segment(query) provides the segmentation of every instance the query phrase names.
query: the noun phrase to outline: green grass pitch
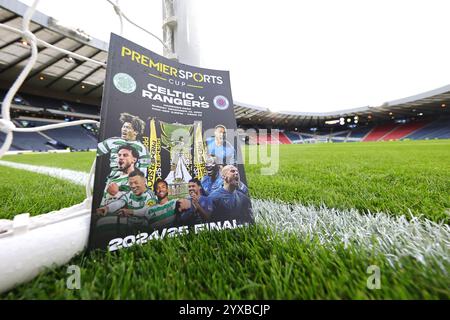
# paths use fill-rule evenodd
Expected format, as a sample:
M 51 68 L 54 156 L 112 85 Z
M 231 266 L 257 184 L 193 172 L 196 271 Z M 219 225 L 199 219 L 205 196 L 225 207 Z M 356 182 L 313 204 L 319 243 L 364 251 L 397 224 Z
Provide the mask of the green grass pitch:
M 432 263 L 424 265 L 409 257 L 404 257 L 398 266 L 392 267 L 383 255 L 374 253 L 356 245 L 345 246 L 341 243 L 322 245 L 315 239 L 301 239 L 293 235 L 281 236 L 261 226 L 245 229 L 210 233 L 152 242 L 141 247 L 136 246 L 111 255 L 95 252 L 75 257 L 69 264 L 79 265 L 82 272 L 81 290 L 66 290 L 67 265 L 43 273 L 34 280 L 0 296 L 6 299 L 66 299 L 120 299 L 176 298 L 195 299 L 417 299 L 450 298 L 449 261 L 444 262 L 444 269 Z M 344 209 L 356 208 L 363 214 L 380 211 L 393 215 L 412 214 L 445 223 L 449 223 L 450 193 L 450 140 L 435 141 L 418 141 L 301 145 L 281 145 L 279 171 L 273 176 L 260 175 L 261 164 L 246 164 L 247 179 L 252 197 Z M 3 200 L 0 205 L 0 218 L 10 218 L 18 213 L 29 212 L 34 215 L 62 208 L 84 200 L 84 188 L 53 178 L 0 166 L 0 190 Z M 2 160 L 65 168 L 88 172 L 95 153 L 71 153 L 67 154 L 39 154 L 6 156 Z M 369 275 L 366 271 L 369 265 L 378 265 L 381 271 L 381 289 L 369 290 L 365 284 Z M 247 155 L 256 147 L 248 147 L 244 150 Z

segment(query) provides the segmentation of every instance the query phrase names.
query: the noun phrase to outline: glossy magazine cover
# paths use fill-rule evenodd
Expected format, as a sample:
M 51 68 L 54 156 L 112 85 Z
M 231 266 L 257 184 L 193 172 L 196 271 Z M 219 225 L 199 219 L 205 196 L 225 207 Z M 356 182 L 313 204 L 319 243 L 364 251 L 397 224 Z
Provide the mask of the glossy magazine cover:
M 169 237 L 211 230 L 233 229 L 254 222 L 240 149 L 241 139 L 238 137 L 228 72 L 194 67 L 170 60 L 112 33 L 110 41 L 107 71 L 103 95 L 95 177 L 89 247 L 112 251 Z

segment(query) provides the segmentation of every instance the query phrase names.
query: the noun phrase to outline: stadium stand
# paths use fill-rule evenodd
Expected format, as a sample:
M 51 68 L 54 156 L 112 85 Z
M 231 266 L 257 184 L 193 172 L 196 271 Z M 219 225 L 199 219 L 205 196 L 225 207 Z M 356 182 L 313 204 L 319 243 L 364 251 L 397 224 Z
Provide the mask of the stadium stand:
M 359 141 L 363 139 L 373 128 L 374 127 L 359 127 L 361 128 L 356 128 L 352 130 L 347 138 L 348 141 Z
M 425 126 L 403 137 L 403 139 L 419 140 L 430 139 L 450 139 L 450 118 L 443 118 L 432 122 Z
M 272 139 L 272 136 L 269 134 L 259 134 L 257 138 L 258 145 L 259 144 L 278 144 L 281 142 L 277 139 Z
M 92 131 L 82 126 L 76 126 L 72 127 L 61 128 L 44 131 L 46 132 L 28 133 L 18 132 L 14 133 L 11 151 L 41 151 L 58 150 L 70 148 L 72 150 L 84 150 L 95 149 L 97 146 L 97 139 Z M 42 121 L 36 117 L 35 121 L 25 121 L 15 120 L 13 121 L 17 127 L 32 127 L 50 124 L 49 122 Z M 0 144 L 5 140 L 5 133 L 0 133 Z
M 377 141 L 381 139 L 392 131 L 393 131 L 396 126 L 395 123 L 388 123 L 380 125 L 377 126 L 368 133 L 362 140 L 363 141 Z
M 418 121 L 416 122 L 412 122 L 404 124 L 402 124 L 398 126 L 380 139 L 380 141 L 398 140 L 418 130 L 423 127 L 428 123 L 424 121 Z
M 14 135 L 12 146 L 11 150 L 16 151 L 24 150 L 43 151 L 53 150 L 56 149 L 49 144 L 49 140 L 46 139 L 38 133 L 31 133 L 15 132 Z M 5 137 L 5 133 L 0 133 L 0 141 L 4 141 Z
M 51 130 L 46 131 L 46 135 L 47 135 L 57 141 L 66 145 L 72 149 L 77 150 L 95 149 L 97 146 L 97 139 L 88 133 L 87 130 L 80 126 L 74 126 L 72 127 L 68 127 Z
M 433 121 L 425 120 L 409 122 L 405 124 L 387 123 L 376 126 L 367 126 L 359 127 L 348 130 L 333 132 L 324 132 L 308 133 L 292 131 L 288 131 L 280 132 L 279 141 L 271 141 L 270 135 L 261 135 L 257 141 L 258 143 L 270 143 L 293 144 L 306 143 L 329 142 L 337 143 L 346 142 L 373 141 L 384 141 L 408 139 L 418 140 L 423 139 L 446 139 L 450 138 L 450 119 L 446 118 Z M 249 143 L 256 144 L 256 140 Z
M 288 137 L 284 132 L 280 132 L 279 135 L 279 139 L 280 143 L 285 144 L 292 144 L 291 140 Z
M 249 129 L 280 129 L 280 135 L 278 141 L 273 141 L 269 135 L 263 135 L 258 140 L 242 138 L 250 143 L 275 143 L 288 144 L 330 142 L 337 143 L 346 142 L 414 139 L 450 139 L 450 84 L 408 97 L 386 102 L 378 106 L 367 106 L 328 112 L 317 112 L 313 110 L 306 112 L 286 111 L 274 112 L 268 108 L 234 101 L 234 109 L 237 123 L 242 130 Z M 30 122 L 50 120 L 51 123 L 86 119 L 100 121 L 100 107 L 106 70 L 103 63 L 107 58 L 107 43 L 89 36 L 87 41 L 86 35 L 80 34 L 77 30 L 65 27 L 61 28 L 48 23 L 53 20 L 41 13 L 39 20 L 35 14 L 31 22 L 32 28 L 40 30 L 39 36 L 44 36 L 49 43 L 57 43 L 61 48 L 70 51 L 74 47 L 99 63 L 83 62 L 76 59 L 69 62 L 57 51 L 50 49 L 42 49 L 39 54 L 40 64 L 36 64 L 18 93 L 12 101 L 11 110 L 11 118 L 16 121 L 26 120 Z M 26 135 L 15 133 L 12 150 L 47 150 L 64 148 L 83 149 L 96 148 L 95 128 L 81 127 L 57 129 Z M 2 67 L 0 74 L 0 100 L 2 101 L 11 84 L 15 79 L 30 54 L 24 51 L 24 45 L 13 31 L 3 30 L 0 39 L 0 63 Z M 0 16 L 9 17 L 4 24 L 14 27 L 20 24 L 26 6 L 18 2 L 1 0 Z M 0 132 L 0 142 L 3 142 L 4 134 Z M 394 122 L 404 120 L 403 125 Z
M 364 128 L 350 130 L 346 130 L 334 132 L 321 132 L 313 134 L 307 133 L 287 131 L 284 132 L 284 135 L 288 137 L 292 143 L 296 144 L 301 143 L 327 142 L 334 142 L 338 143 L 343 142 L 350 142 L 359 141 L 373 128 Z
M 99 119 L 99 107 L 60 100 L 52 98 L 21 93 L 21 94 L 14 97 L 12 108 L 13 114 L 13 121 L 17 127 L 34 127 L 53 123 L 83 119 L 90 116 L 95 119 Z M 71 127 L 55 129 L 37 133 L 22 133 L 18 132 L 14 133 L 11 151 L 45 151 L 59 149 L 84 150 L 95 149 L 97 145 L 97 139 L 91 125 L 87 128 L 80 125 L 75 127 Z M 3 101 L 6 91 L 0 90 L 0 99 Z M 4 142 L 5 134 L 0 132 L 0 142 Z
M 290 132 L 288 131 L 283 133 L 288 137 L 291 142 L 291 143 L 295 144 L 302 143 L 302 139 L 299 133 L 297 132 Z
M 273 138 L 271 134 L 270 133 L 266 134 L 259 134 L 256 139 L 251 139 L 248 144 L 291 144 L 293 143 L 287 135 L 283 132 L 279 132 L 279 134 L 278 139 L 271 139 Z
M 66 101 L 47 97 L 28 94 L 21 93 L 20 96 L 16 96 L 13 103 L 17 105 L 30 106 L 47 109 L 46 110 L 51 113 L 52 110 L 57 111 L 63 111 L 69 113 L 80 113 L 82 115 L 86 114 L 98 116 L 100 110 L 99 106 L 90 105 Z M 0 89 L 0 98 L 2 102 L 5 95 L 6 95 L 6 91 Z

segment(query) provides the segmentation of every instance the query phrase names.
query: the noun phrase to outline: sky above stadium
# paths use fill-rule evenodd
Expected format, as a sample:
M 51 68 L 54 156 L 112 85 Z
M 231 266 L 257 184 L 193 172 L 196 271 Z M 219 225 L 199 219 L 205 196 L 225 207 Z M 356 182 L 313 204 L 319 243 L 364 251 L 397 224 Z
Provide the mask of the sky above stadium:
M 188 0 L 196 2 L 196 20 L 200 42 L 201 67 L 230 71 L 234 101 L 267 108 L 273 111 L 322 112 L 369 106 L 377 106 L 385 102 L 414 95 L 449 84 L 450 64 L 450 43 L 448 39 L 448 13 L 450 9 L 450 0 L 379 0 L 375 1 L 347 0 L 325 0 L 305 1 L 283 0 Z M 112 6 L 105 0 L 40 0 L 38 10 L 59 20 L 64 25 L 81 28 L 94 37 L 108 42 L 110 32 L 120 33 L 119 20 Z M 162 38 L 162 0 L 121 0 L 119 3 L 124 13 L 135 22 Z M 162 54 L 162 44 L 125 22 L 123 36 L 155 52 Z M 26 4 L 31 5 L 34 0 L 20 0 Z

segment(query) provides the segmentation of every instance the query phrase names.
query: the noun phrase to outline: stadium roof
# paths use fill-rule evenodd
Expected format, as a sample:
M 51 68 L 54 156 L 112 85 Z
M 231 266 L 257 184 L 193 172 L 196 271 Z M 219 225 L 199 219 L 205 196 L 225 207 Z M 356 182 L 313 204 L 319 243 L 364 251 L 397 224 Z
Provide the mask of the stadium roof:
M 407 118 L 414 118 L 445 113 L 450 114 L 450 84 L 440 88 L 405 98 L 387 102 L 379 106 L 370 106 L 326 112 L 294 112 L 290 111 L 280 112 L 273 112 L 268 109 L 237 102 L 235 102 L 235 112 L 237 120 L 241 124 L 259 124 L 262 126 L 285 127 L 305 127 L 322 126 L 326 120 L 335 120 L 342 118 L 358 116 L 361 122 L 366 120 L 377 121 L 382 121 L 392 119 Z
M 450 84 L 437 89 L 406 98 L 387 102 L 380 106 L 368 106 L 324 113 L 310 112 L 273 112 L 266 108 L 235 102 L 235 110 L 237 121 L 242 125 L 256 125 L 275 127 L 302 127 L 323 126 L 324 121 L 357 116 L 361 118 L 360 122 L 367 121 L 388 120 L 393 118 L 418 117 L 449 112 L 450 104 Z M 38 60 L 21 89 L 22 92 L 96 105 L 100 105 L 105 72 L 104 66 L 76 59 L 69 59 L 67 55 L 51 48 L 40 47 Z M 79 29 L 71 29 L 63 26 L 55 19 L 37 11 L 33 16 L 30 29 L 39 38 L 53 45 L 102 62 L 106 62 L 108 45 L 106 42 L 93 38 Z M 30 57 L 30 50 L 19 34 L 0 28 L 0 88 L 8 89 Z M 19 29 L 21 28 L 22 17 L 28 6 L 14 0 L 0 0 L 0 22 Z
M 37 62 L 27 78 L 22 89 L 25 92 L 99 105 L 101 100 L 102 88 L 105 76 L 105 68 L 94 63 L 73 59 L 69 59 L 67 55 L 56 50 L 38 45 L 39 53 Z M 107 58 L 107 43 L 91 37 L 80 30 L 74 30 L 60 25 L 58 21 L 37 11 L 33 16 L 30 29 L 38 38 L 56 46 L 99 61 L 106 62 Z M 20 35 L 11 31 L 0 28 L 0 72 L 1 86 L 5 89 L 9 87 L 23 68 L 30 56 L 30 48 Z M 15 28 L 20 29 L 27 6 L 15 0 L 0 0 L 0 22 Z

